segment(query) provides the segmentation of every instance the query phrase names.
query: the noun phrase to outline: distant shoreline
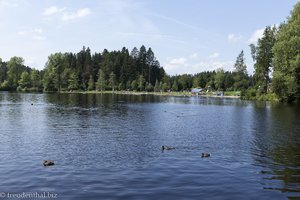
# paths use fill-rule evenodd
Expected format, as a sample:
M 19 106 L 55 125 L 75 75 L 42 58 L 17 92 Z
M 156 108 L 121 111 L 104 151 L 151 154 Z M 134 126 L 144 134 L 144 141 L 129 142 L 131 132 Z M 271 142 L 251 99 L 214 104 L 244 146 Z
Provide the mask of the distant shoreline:
M 190 92 L 147 92 L 129 91 L 98 91 L 92 90 L 94 91 L 62 91 L 59 93 L 70 94 L 113 94 L 132 95 L 146 95 L 165 96 L 186 97 L 190 97 L 195 96 L 204 97 L 223 98 L 227 98 L 238 99 L 241 97 L 239 96 L 235 96 L 231 95 L 225 96 L 227 95 L 222 96 L 206 94 L 201 94 L 197 95 L 193 94 Z

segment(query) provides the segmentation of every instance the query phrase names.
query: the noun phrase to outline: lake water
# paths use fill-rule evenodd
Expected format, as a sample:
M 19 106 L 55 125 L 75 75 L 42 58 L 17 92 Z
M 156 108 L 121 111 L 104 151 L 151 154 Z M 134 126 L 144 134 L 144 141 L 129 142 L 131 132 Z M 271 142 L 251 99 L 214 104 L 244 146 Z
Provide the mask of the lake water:
M 237 99 L 205 98 L 201 97 L 173 97 L 151 96 L 85 94 L 23 94 L 1 92 L 0 97 L 0 197 L 8 197 L 17 199 L 21 195 L 39 195 L 44 194 L 61 199 L 213 199 L 300 199 L 300 107 L 296 105 L 287 105 L 241 101 Z M 45 167 L 41 164 L 44 159 L 54 160 L 55 166 Z M 161 145 L 170 145 L 176 149 L 168 151 L 161 151 Z M 211 152 L 211 158 L 201 158 L 201 152 Z

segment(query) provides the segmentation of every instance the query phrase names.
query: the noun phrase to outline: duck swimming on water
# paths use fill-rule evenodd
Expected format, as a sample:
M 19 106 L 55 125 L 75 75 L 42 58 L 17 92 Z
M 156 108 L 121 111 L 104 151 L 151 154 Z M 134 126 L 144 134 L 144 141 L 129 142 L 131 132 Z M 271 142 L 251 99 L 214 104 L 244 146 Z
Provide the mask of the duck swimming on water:
M 206 152 L 203 152 L 201 155 L 201 157 L 210 157 L 210 153 Z
M 169 146 L 164 146 L 163 144 L 162 149 L 163 150 L 172 150 L 176 148 Z
M 43 163 L 44 166 L 50 166 L 54 165 L 54 162 L 50 160 L 44 160 Z

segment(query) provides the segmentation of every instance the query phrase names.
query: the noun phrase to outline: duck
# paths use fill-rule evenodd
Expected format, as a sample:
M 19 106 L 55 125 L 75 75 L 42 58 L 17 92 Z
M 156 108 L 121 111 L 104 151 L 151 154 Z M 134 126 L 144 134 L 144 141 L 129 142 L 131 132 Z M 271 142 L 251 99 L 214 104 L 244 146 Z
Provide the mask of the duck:
M 162 149 L 163 150 L 172 150 L 176 148 L 169 146 L 164 146 L 163 144 Z
M 203 152 L 201 155 L 201 157 L 210 157 L 210 153 L 206 152 Z
M 43 163 L 44 166 L 50 166 L 55 165 L 53 161 L 49 160 L 44 160 Z

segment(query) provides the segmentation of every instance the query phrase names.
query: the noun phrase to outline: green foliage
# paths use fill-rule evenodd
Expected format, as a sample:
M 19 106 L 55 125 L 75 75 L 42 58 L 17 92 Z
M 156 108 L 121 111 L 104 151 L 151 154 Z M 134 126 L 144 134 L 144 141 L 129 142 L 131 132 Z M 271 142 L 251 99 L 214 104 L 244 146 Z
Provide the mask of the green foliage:
M 78 76 L 75 72 L 72 72 L 68 80 L 68 89 L 71 90 L 77 90 L 79 89 Z
M 274 55 L 274 63 L 273 88 L 274 92 L 279 96 L 281 101 L 289 101 L 289 102 L 300 99 L 300 36 L 300 1 L 295 6 L 291 14 L 286 23 L 282 24 L 279 29 L 273 49 Z
M 173 83 L 171 90 L 172 88 L 172 91 L 178 91 L 178 85 L 176 79 Z
M 221 90 L 225 90 L 225 73 L 223 69 L 222 68 L 218 68 L 220 69 L 217 69 L 217 71 L 215 75 L 214 81 L 216 88 L 216 89 Z
M 255 88 L 251 88 L 247 90 L 243 90 L 241 93 L 241 99 L 246 100 L 255 100 L 257 99 L 256 95 L 257 91 Z
M 41 87 L 41 80 L 40 75 L 38 70 L 34 69 L 33 69 L 30 74 L 31 86 L 32 84 L 33 90 L 38 91 Z
M 178 78 L 178 89 L 175 91 L 182 90 L 187 90 L 191 88 L 193 84 L 193 80 L 192 76 L 187 74 L 182 74 L 184 75 L 180 75 Z
M 241 74 L 247 74 L 247 67 L 245 63 L 244 53 L 243 49 L 238 56 L 235 63 L 234 67 L 234 71 Z
M 152 83 L 148 83 L 145 89 L 147 92 L 152 92 L 154 89 L 152 85 L 150 84 Z
M 24 63 L 24 59 L 20 57 L 13 57 L 8 61 L 7 66 L 8 69 L 7 74 L 7 79 L 9 83 L 10 88 L 15 89 L 18 87 L 18 82 L 20 78 L 22 72 L 25 71 L 25 68 L 23 64 Z
M 195 77 L 193 81 L 193 86 L 191 87 L 195 88 L 200 87 L 200 79 L 197 77 Z
M 252 56 L 255 62 L 254 66 L 255 70 L 254 76 L 257 89 L 259 86 L 260 92 L 265 95 L 268 91 L 268 87 L 270 80 L 270 72 L 272 67 L 273 55 L 273 49 L 272 51 L 275 41 L 276 33 L 277 31 L 275 26 L 273 27 L 267 26 L 264 31 L 264 33 L 262 38 L 258 40 L 258 42 L 257 46 L 256 46 L 252 44 L 251 46 Z
M 143 75 L 140 75 L 138 78 L 138 87 L 139 91 L 144 91 L 145 87 L 145 79 Z
M 154 92 L 159 92 L 161 88 L 160 86 L 160 82 L 159 84 L 158 80 L 156 80 L 154 88 Z
M 247 69 L 245 62 L 244 54 L 243 49 L 238 56 L 235 63 L 234 68 L 234 72 L 233 76 L 234 82 L 234 90 L 242 90 L 248 88 L 249 84 L 248 80 Z
M 104 91 L 106 87 L 106 82 L 105 75 L 102 69 L 100 69 L 98 73 L 98 77 L 96 85 L 96 89 L 99 91 L 100 89 L 100 91 Z
M 21 77 L 19 81 L 19 86 L 22 88 L 27 88 L 31 87 L 31 78 L 29 73 L 25 71 L 23 73 L 22 71 Z
M 241 99 L 246 100 L 250 100 L 267 101 L 272 101 L 274 102 L 279 100 L 278 96 L 274 93 L 270 93 L 270 92 L 266 94 L 262 94 L 258 92 L 259 91 L 254 88 L 249 88 L 251 89 L 243 90 L 241 93 Z
M 95 86 L 94 80 L 92 75 L 91 74 L 88 84 L 88 89 L 89 91 L 94 90 Z
M 61 53 L 54 53 L 56 54 L 51 54 L 48 58 L 47 66 L 46 67 L 46 72 L 48 80 L 48 85 L 46 84 L 47 85 L 46 90 L 50 90 L 54 89 L 55 90 L 60 91 L 62 86 L 62 76 L 64 60 L 64 55 Z M 50 83 L 52 84 L 49 85 L 49 82 Z
M 169 90 L 170 88 L 167 83 L 163 83 L 162 85 L 161 83 L 161 89 L 165 92 Z
M 134 91 L 136 91 L 138 87 L 138 84 L 136 80 L 133 80 L 131 84 L 131 89 Z
M 7 78 L 7 69 L 8 71 L 6 64 L 7 63 L 3 63 L 1 57 L 0 59 L 0 84 L 6 80 Z
M 116 80 L 116 76 L 113 71 L 112 73 L 111 71 L 109 78 L 109 85 L 111 88 L 113 92 L 115 88 L 115 86 L 117 81 Z
M 126 87 L 123 83 L 119 83 L 118 88 L 119 91 L 125 90 L 126 88 Z
M 55 75 L 52 71 L 51 69 L 47 70 L 46 70 L 44 75 L 43 82 L 44 91 L 56 91 L 54 80 L 55 79 Z
M 6 79 L 5 82 L 4 80 L 0 86 L 0 90 L 6 91 L 10 90 L 10 86 L 8 81 Z

